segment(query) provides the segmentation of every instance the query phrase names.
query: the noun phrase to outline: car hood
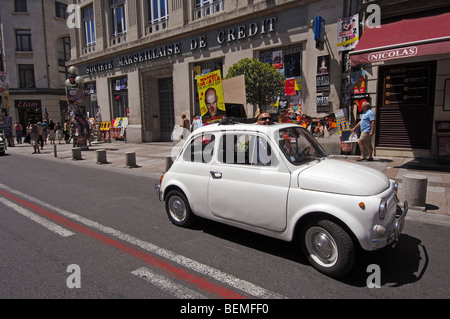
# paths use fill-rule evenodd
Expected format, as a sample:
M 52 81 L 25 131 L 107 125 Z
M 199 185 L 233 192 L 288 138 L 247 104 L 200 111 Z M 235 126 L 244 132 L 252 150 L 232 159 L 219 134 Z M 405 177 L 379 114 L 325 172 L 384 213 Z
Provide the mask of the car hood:
M 386 190 L 390 184 L 389 179 L 382 173 L 374 169 L 364 166 L 337 160 L 325 159 L 315 164 L 311 165 L 307 168 L 298 173 L 298 183 L 300 188 L 305 189 L 324 192 L 352 195 L 366 196 L 378 194 Z

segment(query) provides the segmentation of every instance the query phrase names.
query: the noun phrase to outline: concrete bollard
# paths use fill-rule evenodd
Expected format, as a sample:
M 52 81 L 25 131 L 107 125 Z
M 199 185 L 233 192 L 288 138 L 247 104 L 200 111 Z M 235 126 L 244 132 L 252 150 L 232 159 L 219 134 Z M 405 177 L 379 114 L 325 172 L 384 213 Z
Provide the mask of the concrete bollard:
M 137 167 L 136 162 L 136 153 L 134 152 L 126 152 L 125 155 L 125 167 L 130 168 Z
M 81 148 L 77 147 L 76 148 L 72 148 L 72 160 L 82 160 L 81 153 Z
M 404 193 L 405 199 L 408 203 L 410 207 L 414 207 L 421 210 L 425 211 L 427 190 L 427 177 L 423 175 L 415 174 L 404 174 L 402 182 L 402 186 Z
M 172 166 L 173 162 L 172 156 L 168 155 L 170 156 L 166 156 L 165 161 L 165 171 L 167 172 L 170 168 Z
M 96 164 L 106 164 L 107 162 L 107 158 L 106 151 L 105 149 L 101 149 L 96 151 L 96 160 L 97 158 Z

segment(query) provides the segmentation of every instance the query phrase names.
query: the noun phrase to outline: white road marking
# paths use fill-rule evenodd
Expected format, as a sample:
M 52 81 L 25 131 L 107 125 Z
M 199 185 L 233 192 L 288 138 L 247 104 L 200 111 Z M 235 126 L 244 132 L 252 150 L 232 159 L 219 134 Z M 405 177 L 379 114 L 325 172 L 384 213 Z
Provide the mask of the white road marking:
M 64 237 L 66 237 L 76 234 L 64 228 L 34 213 L 29 210 L 14 203 L 6 199 L 7 198 L 0 197 L 0 202 L 16 211 L 20 214 L 26 217 L 43 226 L 49 230 L 55 233 Z
M 140 277 L 149 282 L 160 289 L 171 294 L 180 299 L 206 299 L 206 297 L 201 294 L 183 286 L 183 285 L 178 284 L 171 280 L 161 275 L 157 274 L 149 269 L 145 267 L 141 267 L 131 273 Z
M 273 292 L 247 281 L 226 273 L 214 268 L 181 255 L 175 253 L 151 243 L 139 239 L 114 229 L 65 210 L 53 206 L 40 200 L 0 183 L 0 188 L 20 196 L 41 206 L 56 212 L 66 217 L 77 221 L 83 224 L 136 246 L 186 267 L 199 273 L 210 277 L 253 296 L 258 298 L 269 299 L 286 299 L 286 297 L 277 293 Z

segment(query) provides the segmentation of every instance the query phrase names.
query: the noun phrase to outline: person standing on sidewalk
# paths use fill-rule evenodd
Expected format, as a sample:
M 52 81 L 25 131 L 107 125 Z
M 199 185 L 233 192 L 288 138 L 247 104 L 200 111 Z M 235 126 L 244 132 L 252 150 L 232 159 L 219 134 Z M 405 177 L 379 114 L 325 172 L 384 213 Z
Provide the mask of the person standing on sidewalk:
M 22 134 L 23 128 L 21 124 L 17 121 L 15 122 L 14 128 L 16 135 L 17 142 L 18 144 L 22 144 Z
M 56 139 L 58 140 L 58 144 L 61 144 L 61 140 L 63 139 L 63 127 L 59 121 L 58 121 L 56 125 L 55 124 Z
M 359 123 L 355 125 L 355 127 L 351 129 L 352 134 L 358 126 L 361 128 L 361 134 L 358 140 L 358 144 L 360 149 L 361 156 L 356 161 L 361 161 L 366 159 L 365 152 L 365 148 L 367 148 L 367 161 L 373 161 L 373 156 L 372 137 L 374 133 L 375 125 L 375 116 L 372 110 L 369 102 L 363 102 L 362 106 L 363 114 Z
M 55 144 L 55 124 L 52 119 L 51 121 L 50 119 L 49 125 L 48 123 L 49 135 L 49 139 L 51 144 Z
M 39 146 L 39 141 L 38 143 L 39 135 L 39 127 L 41 127 L 41 126 L 34 123 L 31 123 L 30 135 L 30 142 L 32 146 L 34 151 L 32 154 L 40 153 Z

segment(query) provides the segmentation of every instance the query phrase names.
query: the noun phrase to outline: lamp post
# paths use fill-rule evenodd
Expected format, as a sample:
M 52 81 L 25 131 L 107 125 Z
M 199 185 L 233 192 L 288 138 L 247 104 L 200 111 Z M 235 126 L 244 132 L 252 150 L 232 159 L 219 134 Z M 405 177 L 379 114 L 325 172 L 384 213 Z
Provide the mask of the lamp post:
M 86 114 L 84 102 L 85 95 L 84 94 L 84 79 L 78 75 L 78 69 L 72 65 L 68 70 L 68 78 L 65 82 L 66 90 L 66 95 L 68 103 L 68 107 L 71 117 L 71 124 L 73 140 L 73 145 L 79 147 L 83 150 L 87 150 L 88 148 L 86 141 L 90 133 L 90 129 L 89 124 L 86 118 Z

